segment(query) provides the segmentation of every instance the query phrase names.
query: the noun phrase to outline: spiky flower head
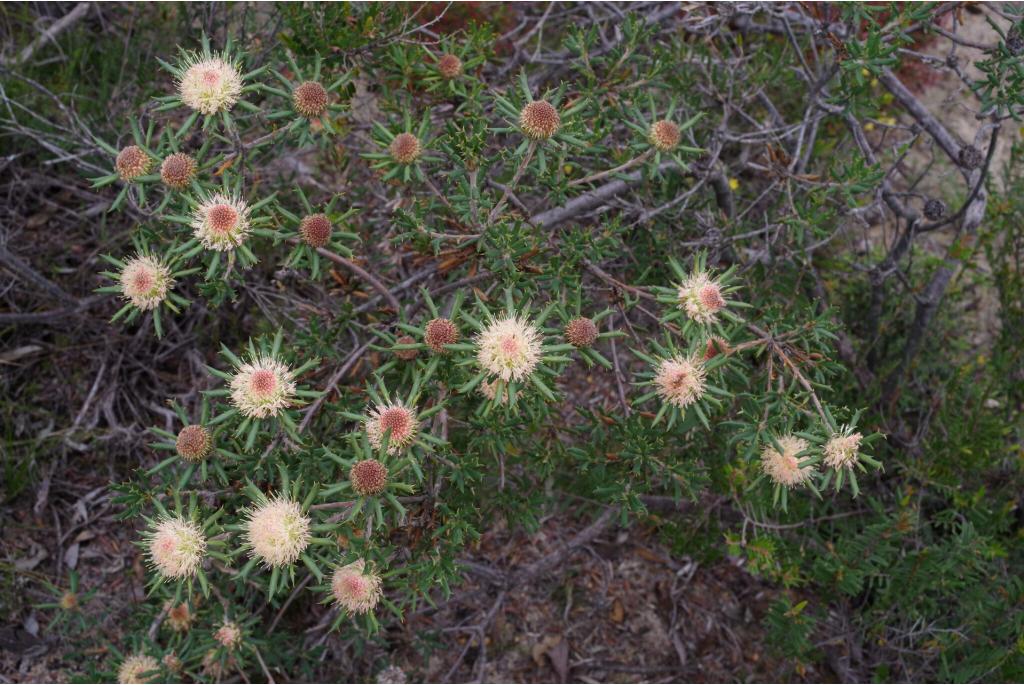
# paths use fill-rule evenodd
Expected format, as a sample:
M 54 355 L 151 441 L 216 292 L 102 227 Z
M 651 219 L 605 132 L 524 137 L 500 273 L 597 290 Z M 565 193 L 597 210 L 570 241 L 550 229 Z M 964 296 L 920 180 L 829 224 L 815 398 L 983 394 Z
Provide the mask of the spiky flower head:
M 853 432 L 847 427 L 841 432 L 833 435 L 826 444 L 824 448 L 824 464 L 834 469 L 852 468 L 858 459 L 860 446 L 863 436 L 858 432 Z
M 172 579 L 183 579 L 193 576 L 199 569 L 206 552 L 207 545 L 204 533 L 195 522 L 178 517 L 168 517 L 157 522 L 155 528 L 147 534 L 147 551 L 151 565 L 161 576 Z
M 320 83 L 313 81 L 306 81 L 297 86 L 292 93 L 293 106 L 298 113 L 307 118 L 315 118 L 320 116 L 326 111 L 328 103 L 328 93 Z
M 201 425 L 192 424 L 184 427 L 178 434 L 175 445 L 177 454 L 186 461 L 195 462 L 201 461 L 210 453 L 213 444 L 211 435 L 207 429 Z
M 166 654 L 162 657 L 161 662 L 163 665 L 169 672 L 177 674 L 181 672 L 183 668 L 183 664 L 180 658 L 172 651 Z
M 390 665 L 379 672 L 375 681 L 380 685 L 405 685 L 407 682 L 407 676 L 403 670 L 397 666 Z
M 390 431 L 388 442 L 388 453 L 393 455 L 399 453 L 414 442 L 419 428 L 418 421 L 415 411 L 399 402 L 383 405 L 378 405 L 369 413 L 366 423 L 367 436 L 371 446 L 377 451 L 383 447 L 385 433 Z
M 596 341 L 598 334 L 598 329 L 591 319 L 584 317 L 579 317 L 572 320 L 566 325 L 564 333 L 566 341 L 575 347 L 580 348 L 590 347 Z
M 447 352 L 445 345 L 457 343 L 460 337 L 458 329 L 452 321 L 446 318 L 435 318 L 427 323 L 425 329 L 424 341 L 431 350 L 439 354 L 443 354 Z
M 174 283 L 170 270 L 155 257 L 147 255 L 138 255 L 126 262 L 119 279 L 121 288 L 122 296 L 134 306 L 142 310 L 153 310 L 163 302 Z
M 446 53 L 439 58 L 437 64 L 437 68 L 440 75 L 446 79 L 453 79 L 461 75 L 463 68 L 462 60 L 454 54 Z
M 79 607 L 79 599 L 76 593 L 69 590 L 63 593 L 60 599 L 59 604 L 60 608 L 65 611 L 76 611 Z
M 762 469 L 774 483 L 788 487 L 793 487 L 804 483 L 810 479 L 814 469 L 813 464 L 801 467 L 799 454 L 808 448 L 808 441 L 791 435 L 779 437 L 776 441 L 781 448 L 781 452 L 772 444 L 766 445 L 762 452 Z
M 707 340 L 704 355 L 704 360 L 708 361 L 719 355 L 727 355 L 732 351 L 729 345 L 725 340 L 718 336 L 712 336 Z
M 361 496 L 375 495 L 381 493 L 387 484 L 388 470 L 386 466 L 376 459 L 365 459 L 357 462 L 351 467 L 349 477 L 354 491 Z
M 241 629 L 236 622 L 226 621 L 214 634 L 214 639 L 225 648 L 229 650 L 234 650 L 241 644 L 243 635 Z
M 700 399 L 705 393 L 706 372 L 703 359 L 695 354 L 690 356 L 678 355 L 669 359 L 662 360 L 656 371 L 654 381 L 658 394 L 663 401 L 680 409 L 684 409 Z
M 276 415 L 293 404 L 296 390 L 296 385 L 291 371 L 287 365 L 270 356 L 264 356 L 240 366 L 230 382 L 232 404 L 247 418 L 263 419 Z
M 161 165 L 160 173 L 162 182 L 169 187 L 180 190 L 189 186 L 197 170 L 197 164 L 194 158 L 184 153 L 174 153 L 165 158 Z
M 238 101 L 242 92 L 242 78 L 238 66 L 219 56 L 202 56 L 192 53 L 187 55 L 180 66 L 181 75 L 178 82 L 178 89 L 182 102 L 192 109 L 206 115 L 211 115 L 230 110 Z
M 321 248 L 327 245 L 330 241 L 333 228 L 330 219 L 325 215 L 320 213 L 305 216 L 300 223 L 299 232 L 304 242 L 314 248 Z
M 724 308 L 726 304 L 722 291 L 721 285 L 707 273 L 703 271 L 698 271 L 691 274 L 678 288 L 678 297 L 680 306 L 691 319 L 701 324 L 710 324 L 717 321 L 719 311 Z
M 477 362 L 480 368 L 507 382 L 511 380 L 519 381 L 529 376 L 536 369 L 542 354 L 542 336 L 540 331 L 525 318 L 509 312 L 503 317 L 491 320 L 476 337 L 477 351 Z
M 217 193 L 206 198 L 193 210 L 191 226 L 194 230 L 194 235 L 206 249 L 217 251 L 229 251 L 244 243 L 250 233 L 250 211 L 246 202 L 237 196 Z
M 174 632 L 187 632 L 190 628 L 194 618 L 189 606 L 186 602 L 175 605 L 167 606 L 167 624 Z
M 556 108 L 545 100 L 535 100 L 528 103 L 522 108 L 519 118 L 519 124 L 522 131 L 528 138 L 539 141 L 546 140 L 552 137 L 559 129 L 561 125 L 561 120 Z
M 410 164 L 416 161 L 420 157 L 422 150 L 420 141 L 416 136 L 410 133 L 404 132 L 397 135 L 390 144 L 389 151 L 393 159 L 400 164 Z
M 679 143 L 681 139 L 680 129 L 674 122 L 666 120 L 660 120 L 651 124 L 648 135 L 650 143 L 658 150 L 662 152 L 668 151 L 676 147 Z
M 418 356 L 418 349 L 398 349 L 394 351 L 395 356 L 404 361 L 410 361 L 414 359 Z M 396 345 L 411 345 L 416 343 L 415 339 L 409 335 L 402 335 L 396 339 Z
M 159 665 L 155 658 L 144 654 L 135 654 L 127 657 L 121 664 L 117 673 L 118 682 L 122 684 L 143 683 L 153 682 L 159 678 Z
M 278 497 L 257 506 L 250 511 L 246 523 L 245 539 L 255 557 L 270 567 L 286 566 L 295 562 L 306 548 L 311 538 L 310 519 L 304 514 L 299 504 L 283 497 Z
M 115 168 L 120 178 L 125 181 L 130 182 L 146 174 L 151 169 L 152 161 L 149 156 L 143 149 L 136 145 L 129 145 L 122 149 L 117 155 L 115 163 Z
M 333 597 L 340 606 L 354 614 L 360 614 L 369 612 L 377 605 L 382 594 L 380 576 L 366 569 L 364 561 L 360 559 L 347 565 L 337 568 L 333 575 L 331 584 Z

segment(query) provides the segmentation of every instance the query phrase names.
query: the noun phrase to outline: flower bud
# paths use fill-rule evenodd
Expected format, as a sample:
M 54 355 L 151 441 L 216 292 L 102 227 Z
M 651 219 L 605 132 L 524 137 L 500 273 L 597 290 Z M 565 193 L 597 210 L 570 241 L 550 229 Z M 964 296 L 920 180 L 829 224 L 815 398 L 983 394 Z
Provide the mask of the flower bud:
M 305 217 L 301 220 L 299 230 L 302 239 L 309 245 L 314 248 L 321 248 L 327 245 L 331 239 L 332 229 L 332 225 L 328 217 L 323 214 L 313 214 Z
M 179 433 L 176 440 L 176 450 L 178 455 L 187 461 L 197 462 L 208 456 L 212 447 L 212 438 L 207 429 L 200 425 L 190 425 L 184 427 Z
M 458 343 L 459 337 L 459 333 L 458 329 L 453 322 L 445 318 L 437 318 L 428 322 L 425 328 L 425 332 L 424 341 L 432 351 L 439 354 L 443 354 L 447 352 L 443 345 Z
M 367 459 L 355 463 L 351 468 L 349 476 L 353 489 L 358 495 L 367 496 L 380 494 L 387 484 L 388 471 L 387 467 L 376 459 Z
M 528 138 L 539 141 L 550 139 L 560 129 L 561 123 L 560 117 L 555 107 L 545 100 L 528 102 L 520 112 L 519 123 L 521 130 Z
M 676 147 L 679 143 L 681 139 L 681 133 L 678 126 L 673 122 L 666 120 L 660 120 L 651 124 L 648 137 L 651 144 L 658 150 L 662 152 L 668 151 Z
M 320 83 L 312 81 L 306 81 L 295 88 L 292 95 L 293 103 L 296 112 L 307 118 L 315 118 L 320 116 L 326 111 L 328 103 L 328 93 Z
M 152 161 L 146 152 L 136 145 L 129 145 L 121 150 L 116 157 L 115 168 L 118 174 L 122 180 L 130 182 L 146 174 L 150 169 Z
M 174 153 L 165 158 L 161 166 L 160 173 L 163 183 L 173 189 L 180 190 L 189 186 L 197 170 L 197 162 L 190 156 L 183 153 Z
M 598 335 L 598 331 L 596 326 L 591 319 L 583 317 L 578 317 L 569 322 L 565 328 L 564 335 L 567 342 L 577 348 L 586 348 L 592 346 L 596 340 Z
M 399 133 L 392 141 L 389 147 L 389 151 L 393 159 L 400 164 L 410 164 L 416 161 L 421 155 L 421 144 L 418 138 L 410 133 Z
M 437 63 L 438 72 L 444 78 L 450 80 L 460 76 L 463 70 L 463 65 L 461 60 L 455 55 L 449 53 L 441 56 Z

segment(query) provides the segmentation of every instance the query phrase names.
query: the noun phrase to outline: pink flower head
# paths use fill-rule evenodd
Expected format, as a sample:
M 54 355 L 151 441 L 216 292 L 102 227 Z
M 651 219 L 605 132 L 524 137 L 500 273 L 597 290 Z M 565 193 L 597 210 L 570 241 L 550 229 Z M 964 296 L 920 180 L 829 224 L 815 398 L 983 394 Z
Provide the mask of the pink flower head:
M 336 570 L 332 578 L 331 587 L 334 598 L 339 605 L 354 614 L 366 613 L 375 608 L 382 594 L 380 577 L 371 571 L 367 571 L 364 561 L 360 559 Z
M 413 443 L 415 439 L 419 428 L 418 421 L 415 411 L 400 402 L 383 405 L 378 405 L 370 412 L 366 422 L 367 437 L 371 445 L 376 451 L 383 448 L 384 436 L 389 430 L 388 449 L 388 454 L 397 454 Z
M 810 479 L 815 469 L 813 465 L 801 467 L 799 454 L 808 449 L 809 444 L 806 440 L 790 435 L 776 439 L 781 451 L 771 444 L 766 445 L 762 452 L 762 469 L 774 483 L 790 488 L 804 483 Z
M 699 355 L 684 356 L 678 355 L 670 359 L 662 360 L 656 371 L 654 382 L 658 393 L 663 401 L 680 409 L 684 409 L 700 399 L 705 391 L 705 381 L 706 373 L 703 360 Z

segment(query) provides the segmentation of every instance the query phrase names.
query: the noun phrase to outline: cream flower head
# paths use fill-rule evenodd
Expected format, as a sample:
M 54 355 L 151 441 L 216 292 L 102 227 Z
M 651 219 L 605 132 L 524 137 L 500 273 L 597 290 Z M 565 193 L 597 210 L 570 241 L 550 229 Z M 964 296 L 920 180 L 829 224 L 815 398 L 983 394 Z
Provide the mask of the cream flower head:
M 117 673 L 118 682 L 124 684 L 152 682 L 159 679 L 159 665 L 155 658 L 142 654 L 135 654 L 127 657 L 121 664 Z M 147 676 L 147 672 L 155 672 Z
M 171 275 L 170 270 L 154 257 L 146 255 L 139 255 L 127 261 L 120 275 L 120 284 L 123 297 L 140 310 L 152 310 L 165 300 L 168 293 L 175 283 Z
M 804 483 L 810 479 L 815 469 L 813 465 L 808 465 L 803 467 L 799 465 L 800 459 L 797 455 L 808 449 L 809 444 L 806 440 L 790 435 L 779 437 L 776 441 L 781 449 L 780 453 L 773 444 L 766 445 L 762 452 L 762 467 L 764 471 L 774 483 L 788 487 L 793 487 Z
M 656 371 L 654 381 L 658 394 L 663 401 L 680 409 L 684 409 L 698 400 L 704 395 L 706 374 L 703 359 L 697 354 L 686 356 L 678 355 L 669 359 L 662 360 Z
M 722 293 L 721 285 L 704 271 L 699 271 L 692 274 L 678 288 L 679 305 L 691 319 L 701 324 L 710 324 L 717 321 L 719 311 L 725 307 L 726 303 Z
M 238 66 L 219 56 L 202 57 L 193 53 L 187 56 L 181 66 L 181 75 L 177 85 L 182 102 L 192 109 L 206 115 L 211 115 L 230 110 L 238 101 L 242 92 L 242 78 Z
M 229 650 L 234 650 L 240 645 L 243 637 L 241 629 L 236 622 L 227 621 L 214 633 L 214 639 L 225 648 Z
M 193 576 L 199 569 L 206 552 L 206 542 L 204 533 L 196 523 L 179 517 L 169 517 L 158 522 L 148 537 L 147 553 L 153 568 L 162 576 L 172 579 L 181 579 Z
M 382 594 L 380 577 L 371 571 L 366 570 L 364 561 L 360 559 L 345 566 L 340 567 L 334 572 L 331 583 L 332 593 L 337 604 L 354 614 L 359 614 L 371 611 L 378 603 Z
M 296 388 L 290 369 L 286 365 L 272 357 L 265 356 L 241 365 L 230 381 L 231 397 L 232 403 L 245 417 L 263 419 L 276 415 L 293 404 Z
M 252 555 L 270 567 L 279 567 L 294 563 L 308 546 L 311 537 L 310 520 L 303 512 L 299 504 L 283 497 L 277 497 L 250 510 L 246 524 L 245 538 L 252 551 Z
M 834 469 L 847 468 L 852 468 L 857 461 L 861 442 L 864 437 L 858 432 L 851 432 L 847 429 L 842 432 L 833 435 L 824 448 L 824 461 L 825 465 Z
M 531 375 L 539 363 L 542 352 L 542 336 L 540 331 L 526 319 L 513 314 L 508 314 L 501 318 L 492 320 L 476 337 L 478 366 L 483 370 L 507 382 L 511 380 L 520 381 Z
M 229 251 L 243 244 L 248 237 L 250 230 L 250 211 L 246 202 L 237 196 L 217 193 L 206 198 L 193 210 L 191 225 L 195 236 L 205 248 L 216 251 Z
M 388 453 L 394 455 L 405 449 L 414 442 L 419 428 L 416 412 L 400 402 L 383 405 L 378 405 L 370 412 L 366 422 L 367 439 L 375 450 L 380 450 L 383 446 L 385 432 L 390 431 L 388 442 Z

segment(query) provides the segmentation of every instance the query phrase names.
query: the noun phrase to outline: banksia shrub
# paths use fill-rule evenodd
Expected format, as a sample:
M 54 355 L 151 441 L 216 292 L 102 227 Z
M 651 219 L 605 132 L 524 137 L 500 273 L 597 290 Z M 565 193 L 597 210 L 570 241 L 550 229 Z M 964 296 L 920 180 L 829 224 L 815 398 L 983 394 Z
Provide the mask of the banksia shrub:
M 561 118 L 555 107 L 545 100 L 535 100 L 527 103 L 522 109 L 519 116 L 519 127 L 528 138 L 538 141 L 547 140 L 560 130 L 561 124 Z
M 161 165 L 160 174 L 162 182 L 170 188 L 180 190 L 188 187 L 195 176 L 197 168 L 197 163 L 191 156 L 183 153 L 175 153 L 166 157 Z
M 152 165 L 152 161 L 148 154 L 137 145 L 129 145 L 121 150 L 117 156 L 115 164 L 116 171 L 122 180 L 130 182 L 148 173 Z
M 292 98 L 295 111 L 307 118 L 315 118 L 321 116 L 326 111 L 328 103 L 328 95 L 326 90 L 320 83 L 312 81 L 306 81 L 297 86 L 293 91 Z

